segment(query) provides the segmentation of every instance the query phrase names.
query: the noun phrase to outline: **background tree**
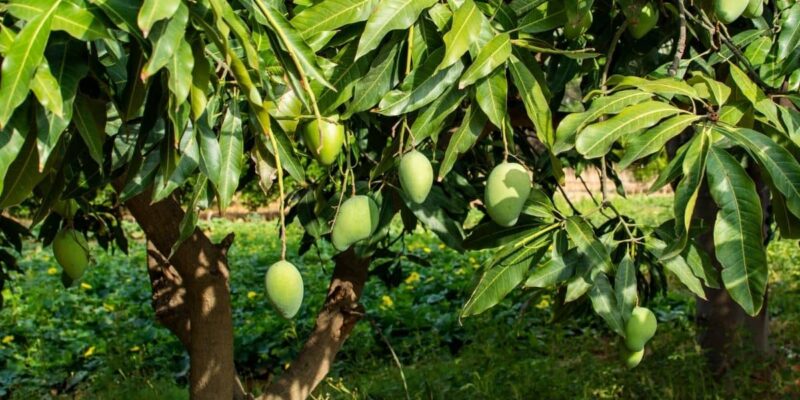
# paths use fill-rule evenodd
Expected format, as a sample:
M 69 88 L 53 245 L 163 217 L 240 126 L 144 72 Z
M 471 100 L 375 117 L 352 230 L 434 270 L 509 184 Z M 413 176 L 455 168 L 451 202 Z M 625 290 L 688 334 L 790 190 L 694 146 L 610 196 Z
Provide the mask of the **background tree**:
M 331 240 L 339 250 L 328 296 L 306 345 L 289 369 L 265 389 L 264 398 L 305 398 L 320 381 L 363 311 L 358 303 L 373 258 L 391 258 L 389 224 L 399 214 L 406 232 L 422 224 L 453 249 L 497 249 L 462 311 L 463 318 L 489 309 L 518 286 L 555 288 L 558 314 L 568 315 L 586 301 L 627 343 L 635 366 L 653 329 L 646 309 L 635 307 L 665 289 L 667 271 L 698 296 L 701 317 L 710 324 L 706 344 L 718 369 L 734 322 L 749 319 L 762 349 L 766 350 L 766 244 L 776 225 L 781 236 L 796 239 L 800 210 L 800 165 L 797 161 L 800 5 L 790 1 L 543 1 L 330 0 L 288 3 L 265 0 L 145 0 L 139 4 L 116 0 L 15 0 L 2 4 L 0 99 L 2 209 L 32 198 L 38 208 L 32 219 L 46 245 L 60 232 L 85 234 L 102 245 L 126 249 L 119 206 L 125 205 L 147 236 L 156 317 L 184 343 L 191 357 L 190 390 L 194 399 L 246 397 L 236 378 L 226 252 L 234 237 L 214 245 L 196 225 L 199 208 L 227 209 L 238 190 L 254 180 L 268 193 L 278 193 L 285 260 L 285 223 L 298 220 L 306 232 L 299 252 L 308 251 L 318 240 Z M 670 150 L 671 161 L 652 186 L 675 185 L 675 219 L 661 226 L 646 226 L 619 212 L 608 200 L 607 183 L 612 180 L 623 195 L 617 172 Z M 557 208 L 550 199 L 561 190 L 566 166 L 581 171 L 592 165 L 600 171 L 604 187 L 592 213 Z M 1 283 L 5 283 L 25 228 L 5 218 Z M 487 213 L 482 223 L 465 232 L 465 218 L 473 206 Z M 397 172 L 401 157 L 411 152 L 417 160 Z M 65 267 L 65 284 L 81 275 Z M 77 237 L 70 247 L 87 250 Z

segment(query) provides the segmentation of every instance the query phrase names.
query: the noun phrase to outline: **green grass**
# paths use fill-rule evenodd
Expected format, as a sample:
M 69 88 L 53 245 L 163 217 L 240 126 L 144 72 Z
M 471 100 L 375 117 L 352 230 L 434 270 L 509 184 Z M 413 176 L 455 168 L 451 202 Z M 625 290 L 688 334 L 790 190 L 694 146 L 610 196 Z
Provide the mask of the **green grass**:
M 495 308 L 459 323 L 457 313 L 473 287 L 479 265 L 492 254 L 476 252 L 461 254 L 443 248 L 433 235 L 420 231 L 403 240 L 408 252 L 431 262 L 430 268 L 403 259 L 400 285 L 391 289 L 375 277 L 368 282 L 363 301 L 368 313 L 347 342 L 331 374 L 314 395 L 320 399 L 406 399 L 401 372 L 388 347 L 397 353 L 411 399 L 624 398 L 790 398 L 800 396 L 800 301 L 800 253 L 795 242 L 777 241 L 770 246 L 771 280 L 770 310 L 774 358 L 755 362 L 744 346 L 737 347 L 738 366 L 720 382 L 713 381 L 705 368 L 703 354 L 694 341 L 694 299 L 684 290 L 673 291 L 651 304 L 661 322 L 643 363 L 632 371 L 620 366 L 618 340 L 584 304 L 572 318 L 553 322 L 551 290 L 516 290 Z M 27 244 L 23 271 L 3 293 L 6 304 L 0 316 L 0 362 L 0 398 L 26 399 L 46 396 L 95 399 L 184 399 L 188 360 L 177 341 L 153 321 L 141 233 L 129 226 L 134 242 L 129 256 L 95 251 L 96 263 L 82 281 L 87 285 L 64 289 L 51 269 L 56 266 L 49 249 Z M 263 287 L 265 268 L 277 259 L 280 250 L 273 221 L 217 221 L 202 225 L 217 240 L 232 230 L 236 234 L 231 259 L 237 370 L 256 387 L 285 366 L 299 350 L 324 298 L 332 266 L 332 249 L 326 244 L 297 258 L 296 243 L 301 231 L 290 228 L 290 257 L 300 269 L 306 284 L 306 298 L 298 317 L 290 323 L 279 318 L 266 303 Z M 621 210 L 634 210 L 650 224 L 658 224 L 671 209 L 665 199 L 635 199 L 614 201 Z M 576 205 L 583 211 L 594 207 L 586 200 Z

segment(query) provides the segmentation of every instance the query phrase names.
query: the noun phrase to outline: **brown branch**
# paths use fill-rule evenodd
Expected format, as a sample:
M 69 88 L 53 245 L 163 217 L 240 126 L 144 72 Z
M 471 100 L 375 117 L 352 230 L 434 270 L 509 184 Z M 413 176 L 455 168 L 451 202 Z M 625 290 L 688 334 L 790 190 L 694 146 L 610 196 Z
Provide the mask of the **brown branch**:
M 673 62 L 669 70 L 669 75 L 673 77 L 677 75 L 681 60 L 685 52 L 687 36 L 686 29 L 686 19 L 685 15 L 686 11 L 685 9 L 684 0 L 676 0 L 679 10 L 679 21 L 680 25 L 679 32 L 679 37 L 676 46 L 676 51 L 673 60 Z
M 359 258 L 352 248 L 335 257 L 335 267 L 326 300 L 318 315 L 314 329 L 297 357 L 283 374 L 266 389 L 260 400 L 299 400 L 307 398 L 328 373 L 338 352 L 353 329 L 364 313 L 359 301 L 366 281 L 369 262 L 369 258 Z

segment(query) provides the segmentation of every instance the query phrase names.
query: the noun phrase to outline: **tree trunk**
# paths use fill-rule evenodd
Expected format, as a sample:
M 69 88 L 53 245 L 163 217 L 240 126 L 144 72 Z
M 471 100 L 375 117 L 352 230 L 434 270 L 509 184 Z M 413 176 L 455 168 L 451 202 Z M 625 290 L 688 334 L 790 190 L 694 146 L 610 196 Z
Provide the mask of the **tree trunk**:
M 305 400 L 328 373 L 338 352 L 356 324 L 363 314 L 363 307 L 358 303 L 366 281 L 369 263 L 369 258 L 358 258 L 352 248 L 335 257 L 335 267 L 326 300 L 317 317 L 315 328 L 298 356 L 287 370 L 273 383 L 268 387 L 261 400 Z
M 233 334 L 226 251 L 232 240 L 231 235 L 219 246 L 215 245 L 197 228 L 194 233 L 178 248 L 169 262 L 177 271 L 185 289 L 189 320 L 188 324 L 181 323 L 177 335 L 185 345 L 187 340 L 190 358 L 190 394 L 192 399 L 228 399 L 234 396 L 235 373 L 233 359 Z M 179 236 L 179 224 L 184 214 L 179 204 L 171 197 L 156 203 L 150 204 L 151 194 L 149 190 L 129 200 L 125 204 L 154 247 L 160 254 L 168 254 Z M 184 329 L 189 332 L 188 338 L 184 336 Z

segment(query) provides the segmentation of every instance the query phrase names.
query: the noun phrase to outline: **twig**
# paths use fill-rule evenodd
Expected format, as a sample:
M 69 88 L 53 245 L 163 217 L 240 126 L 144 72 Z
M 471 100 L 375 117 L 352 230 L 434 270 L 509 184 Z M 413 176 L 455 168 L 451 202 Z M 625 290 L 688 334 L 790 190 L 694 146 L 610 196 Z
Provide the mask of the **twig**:
M 601 169 L 600 180 L 602 199 L 603 204 L 607 203 L 607 199 L 606 176 L 607 172 L 606 167 L 606 159 L 604 155 L 601 159 Z
M 686 19 L 685 15 L 686 11 L 685 9 L 684 0 L 676 0 L 679 10 L 679 22 L 680 24 L 678 41 L 676 47 L 676 51 L 674 56 L 672 65 L 669 70 L 669 75 L 673 77 L 677 75 L 681 60 L 684 54 L 686 46 Z
M 610 67 L 612 63 L 613 55 L 616 49 L 617 44 L 628 25 L 627 19 L 620 26 L 615 33 L 608 51 L 604 68 L 601 80 L 601 87 L 604 92 L 607 90 L 606 84 Z
M 571 201 L 568 196 L 564 189 L 558 184 L 556 184 L 557 187 L 570 207 L 573 211 L 574 215 L 580 215 L 580 213 Z

